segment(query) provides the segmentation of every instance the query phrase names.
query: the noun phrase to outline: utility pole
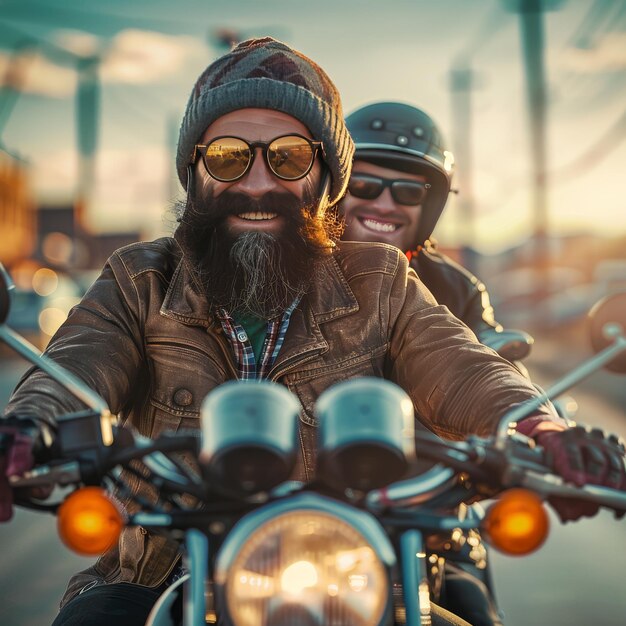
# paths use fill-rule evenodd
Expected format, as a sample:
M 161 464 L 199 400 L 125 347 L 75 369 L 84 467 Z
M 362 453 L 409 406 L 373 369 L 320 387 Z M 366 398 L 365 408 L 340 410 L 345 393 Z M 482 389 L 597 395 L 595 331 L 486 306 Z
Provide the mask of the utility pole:
M 29 39 L 25 39 L 14 46 L 11 56 L 8 60 L 4 74 L 3 81 L 3 85 L 0 89 L 0 138 L 21 93 L 28 65 L 34 58 L 32 52 L 36 45 Z
M 166 153 L 167 157 L 165 160 L 167 164 L 166 179 L 166 187 L 167 203 L 173 203 L 180 195 L 180 185 L 177 172 L 174 161 L 171 158 L 171 154 L 176 154 L 180 123 L 178 113 L 171 113 L 166 120 Z
M 548 237 L 549 228 L 548 205 L 547 145 L 547 107 L 544 51 L 543 11 L 558 7 L 562 0 L 517 0 L 509 3 L 520 16 L 520 31 L 525 73 L 530 135 L 532 186 L 532 206 L 534 226 L 533 234 L 537 285 L 535 293 L 538 300 L 542 300 L 550 291 L 550 253 Z
M 479 273 L 476 263 L 476 256 L 473 252 L 476 234 L 475 229 L 475 207 L 472 183 L 473 168 L 471 144 L 471 129 L 472 111 L 471 92 L 475 85 L 473 72 L 465 62 L 456 62 L 450 70 L 450 86 L 452 93 L 452 122 L 456 177 L 458 182 L 459 194 L 457 204 L 460 216 L 459 223 L 459 239 L 461 243 L 461 263 L 473 273 Z
M 86 216 L 92 202 L 95 183 L 95 157 L 98 140 L 100 91 L 99 74 L 100 59 L 97 55 L 77 59 L 77 67 L 79 79 L 78 88 L 76 94 L 76 111 L 78 150 L 78 176 L 77 195 L 75 205 L 75 223 L 77 234 L 81 233 L 85 234 L 89 232 Z
M 522 0 L 520 7 L 520 23 L 530 118 L 530 133 L 532 180 L 532 198 L 534 213 L 534 228 L 535 250 L 538 273 L 538 283 L 537 295 L 543 298 L 549 287 L 549 255 L 548 238 L 547 175 L 546 98 L 544 60 L 544 42 L 542 4 L 541 0 Z

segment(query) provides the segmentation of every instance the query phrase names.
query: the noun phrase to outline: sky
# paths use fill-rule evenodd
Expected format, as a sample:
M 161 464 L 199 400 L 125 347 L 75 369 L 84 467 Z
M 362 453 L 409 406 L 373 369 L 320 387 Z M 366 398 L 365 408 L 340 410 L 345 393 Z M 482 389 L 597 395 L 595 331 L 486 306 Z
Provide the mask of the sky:
M 514 245 L 534 233 L 530 128 L 520 26 L 515 0 L 341 0 L 263 0 L 177 0 L 111 0 L 107 2 L 48 0 L 0 0 L 0 85 L 6 84 L 10 55 L 26 41 L 37 43 L 12 66 L 22 69 L 23 85 L 7 119 L 8 90 L 0 91 L 0 105 L 5 105 L 2 146 L 29 163 L 31 183 L 39 200 L 47 204 L 70 202 L 78 182 L 76 122 L 77 63 L 92 54 L 99 58 L 100 101 L 95 185 L 87 216 L 94 230 L 139 229 L 147 239 L 171 232 L 167 210 L 181 194 L 173 168 L 177 132 L 192 85 L 205 66 L 226 51 L 215 33 L 229 28 L 243 37 L 271 35 L 288 43 L 321 64 L 339 88 L 345 113 L 372 101 L 397 100 L 420 106 L 435 119 L 453 151 L 458 147 L 449 72 L 456 67 L 470 68 L 474 77 L 470 118 L 470 159 L 457 163 L 456 184 L 464 167 L 472 186 L 451 197 L 434 234 L 444 245 L 470 244 L 487 251 Z M 546 208 L 550 234 L 593 233 L 612 236 L 626 236 L 625 178 L 626 150 L 626 0 L 548 0 L 544 1 L 545 69 L 548 103 L 546 143 L 549 188 Z M 462 218 L 459 202 L 471 194 L 474 208 L 471 231 Z

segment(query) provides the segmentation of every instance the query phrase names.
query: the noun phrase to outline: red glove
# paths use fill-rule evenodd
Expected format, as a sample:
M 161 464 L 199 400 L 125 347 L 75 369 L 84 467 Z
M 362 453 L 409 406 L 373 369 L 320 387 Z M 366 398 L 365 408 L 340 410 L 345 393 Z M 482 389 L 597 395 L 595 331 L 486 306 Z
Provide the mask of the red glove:
M 34 441 L 29 428 L 25 431 L 18 426 L 1 424 L 0 429 L 0 522 L 7 521 L 12 517 L 13 494 L 8 480 L 8 476 L 24 473 L 33 467 L 34 463 L 33 449 Z
M 626 490 L 626 471 L 624 463 L 625 453 L 624 444 L 614 435 L 607 436 L 601 429 L 590 429 L 579 426 L 566 428 L 560 423 L 551 422 L 542 418 L 532 417 L 518 423 L 517 430 L 522 433 L 535 439 L 546 451 L 546 460 L 551 468 L 565 480 L 580 486 L 591 484 Z M 570 499 L 554 497 L 549 500 L 563 522 L 579 519 L 584 516 L 593 516 L 598 512 L 599 506 L 592 503 Z

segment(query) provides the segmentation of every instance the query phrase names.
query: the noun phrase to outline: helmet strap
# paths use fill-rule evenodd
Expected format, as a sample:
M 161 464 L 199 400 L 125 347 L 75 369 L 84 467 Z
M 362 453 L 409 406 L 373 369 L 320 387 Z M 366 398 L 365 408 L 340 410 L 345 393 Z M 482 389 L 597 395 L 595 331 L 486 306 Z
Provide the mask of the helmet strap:
M 412 258 L 417 258 L 422 250 L 424 249 L 424 246 L 420 244 L 415 249 L 406 251 L 405 254 L 409 262 L 410 262 Z

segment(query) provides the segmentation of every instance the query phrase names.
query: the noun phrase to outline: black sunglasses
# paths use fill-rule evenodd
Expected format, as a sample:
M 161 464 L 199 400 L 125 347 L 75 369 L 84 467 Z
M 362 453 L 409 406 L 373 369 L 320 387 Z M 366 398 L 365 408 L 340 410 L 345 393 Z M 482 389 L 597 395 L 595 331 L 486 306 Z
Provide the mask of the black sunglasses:
M 261 148 L 266 161 L 271 171 L 280 179 L 291 181 L 299 180 L 307 175 L 311 169 L 318 151 L 323 146 L 321 141 L 313 141 L 296 133 L 277 137 L 268 142 L 250 142 L 239 137 L 227 136 L 216 137 L 207 145 L 196 144 L 192 161 L 194 165 L 200 153 L 207 171 L 215 179 L 222 182 L 233 182 L 243 177 L 248 171 L 254 161 L 256 148 Z
M 404 179 L 389 179 L 363 174 L 353 173 L 350 179 L 348 187 L 349 193 L 353 196 L 358 198 L 371 200 L 377 198 L 382 193 L 385 188 L 389 187 L 391 192 L 392 198 L 399 204 L 411 206 L 422 204 L 426 197 L 431 185 L 428 183 Z

